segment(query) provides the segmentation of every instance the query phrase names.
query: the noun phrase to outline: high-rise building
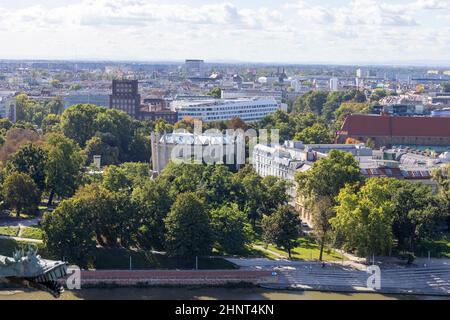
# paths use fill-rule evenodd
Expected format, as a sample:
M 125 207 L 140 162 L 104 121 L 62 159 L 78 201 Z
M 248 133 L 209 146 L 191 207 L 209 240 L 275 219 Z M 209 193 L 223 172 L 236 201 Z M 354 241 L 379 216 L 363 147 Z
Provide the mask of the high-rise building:
M 335 77 L 334 77 L 330 79 L 330 91 L 335 92 L 339 90 L 339 79 Z
M 12 122 L 16 122 L 16 102 L 15 93 L 13 92 L 0 92 L 0 118 L 6 118 L 12 121 Z
M 186 60 L 185 63 L 186 74 L 188 78 L 203 78 L 205 75 L 204 64 L 204 60 Z
M 137 80 L 113 80 L 112 93 L 110 97 L 110 108 L 118 109 L 123 111 L 130 115 L 130 116 L 135 117 L 139 112 L 141 101 L 141 97 L 139 93 Z

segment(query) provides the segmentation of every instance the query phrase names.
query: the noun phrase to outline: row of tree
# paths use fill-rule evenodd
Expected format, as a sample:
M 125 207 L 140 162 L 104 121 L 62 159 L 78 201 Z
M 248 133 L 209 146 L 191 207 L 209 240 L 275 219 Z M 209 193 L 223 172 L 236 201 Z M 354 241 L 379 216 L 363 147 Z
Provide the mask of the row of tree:
M 252 240 L 259 225 L 268 219 L 262 217 L 291 214 L 290 220 L 278 218 L 280 224 L 286 221 L 297 221 L 297 225 L 289 223 L 290 228 L 294 227 L 297 233 L 290 237 L 298 238 L 298 215 L 289 207 L 287 207 L 286 182 L 273 177 L 262 178 L 247 166 L 235 174 L 224 165 L 213 165 L 169 164 L 157 179 L 151 180 L 148 164 L 127 163 L 120 166 L 110 166 L 99 179 L 94 179 L 80 188 L 72 198 L 62 201 L 53 213 L 45 215 L 42 225 L 45 232 L 45 243 L 48 251 L 57 257 L 63 257 L 85 266 L 94 259 L 96 246 L 135 248 L 146 250 L 165 250 L 171 256 L 193 256 L 210 254 L 213 249 L 223 253 L 234 254 L 245 252 L 247 244 Z M 282 231 L 272 230 L 275 223 L 268 223 L 266 237 L 287 248 L 292 247 Z M 286 225 L 280 225 L 281 230 Z
M 372 178 L 366 179 L 360 174 L 359 167 L 353 156 L 348 153 L 337 151 L 331 151 L 329 156 L 314 163 L 312 169 L 296 176 L 299 195 L 302 196 L 305 208 L 311 212 L 316 235 L 321 247 L 321 259 L 324 245 L 328 242 L 347 250 L 353 251 L 362 256 L 375 255 L 390 255 L 394 250 L 414 252 L 423 240 L 439 239 L 443 231 L 450 226 L 445 223 L 449 218 L 449 190 L 450 168 L 435 171 L 435 179 L 439 185 L 439 192 L 435 194 L 430 186 L 398 179 L 384 178 Z

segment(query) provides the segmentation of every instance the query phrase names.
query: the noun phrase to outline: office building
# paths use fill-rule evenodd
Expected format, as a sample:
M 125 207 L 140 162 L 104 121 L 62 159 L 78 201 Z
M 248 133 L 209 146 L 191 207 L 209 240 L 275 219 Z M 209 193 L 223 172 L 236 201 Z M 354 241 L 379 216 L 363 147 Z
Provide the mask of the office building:
M 185 68 L 186 74 L 188 78 L 201 78 L 205 77 L 204 61 L 202 60 L 186 60 L 185 63 Z
M 71 92 L 66 94 L 62 96 L 64 106 L 64 110 L 65 109 L 73 105 L 80 104 L 91 104 L 104 107 L 110 107 L 110 96 L 108 92 L 104 91 L 77 91 Z
M 252 99 L 234 99 L 224 100 L 220 99 L 200 100 L 190 100 L 172 101 L 171 106 L 172 110 L 178 112 L 178 119 L 181 120 L 185 117 L 192 117 L 206 122 L 217 121 L 228 121 L 235 117 L 238 117 L 247 122 L 251 122 L 260 120 L 269 114 L 274 112 L 280 107 L 274 98 L 254 98 Z
M 141 97 L 139 93 L 137 80 L 113 80 L 112 91 L 112 95 L 110 95 L 110 108 L 118 109 L 123 111 L 130 115 L 131 117 L 135 118 L 139 111 L 141 103 Z

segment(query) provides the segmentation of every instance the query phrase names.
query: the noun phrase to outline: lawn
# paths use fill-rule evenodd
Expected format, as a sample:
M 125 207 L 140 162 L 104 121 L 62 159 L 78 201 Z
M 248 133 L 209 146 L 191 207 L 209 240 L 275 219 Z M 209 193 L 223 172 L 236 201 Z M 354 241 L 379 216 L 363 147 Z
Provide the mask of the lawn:
M 172 258 L 162 254 L 157 254 L 141 251 L 136 251 L 119 248 L 112 249 L 98 248 L 95 252 L 95 259 L 91 267 L 97 269 L 129 269 L 130 265 L 130 256 L 133 269 L 195 269 L 195 257 L 189 258 Z M 220 257 L 206 258 L 200 257 L 198 260 L 198 265 L 199 269 L 237 269 L 235 265 Z
M 162 254 L 153 254 L 148 252 L 128 250 L 121 248 L 109 249 L 101 248 L 97 248 L 95 252 L 95 262 L 89 266 L 92 268 L 99 269 L 114 269 L 119 270 L 124 269 L 128 270 L 130 266 L 130 255 L 133 269 L 195 269 L 195 257 L 189 258 L 172 258 Z M 225 269 L 237 269 L 237 266 L 220 257 L 201 257 L 198 259 L 199 269 L 210 269 L 214 270 Z M 15 250 L 26 244 L 25 243 L 7 239 L 0 239 L 0 255 L 12 256 Z M 47 254 L 43 244 L 38 244 L 39 254 L 45 258 L 56 259 Z
M 21 234 L 20 232 L 20 237 L 25 238 L 41 240 L 43 239 L 43 232 L 40 228 L 36 227 L 24 227 L 22 230 Z
M 131 258 L 131 264 L 133 269 L 195 269 L 195 257 L 189 258 L 170 258 L 163 254 L 157 254 L 141 251 L 136 251 L 119 248 L 110 249 L 102 248 L 97 248 L 94 255 L 95 256 L 94 261 L 91 267 L 97 269 L 129 269 L 130 265 L 130 256 Z M 198 265 L 199 269 L 236 269 L 236 266 L 226 260 L 219 257 L 215 258 L 206 258 L 200 257 L 198 260 Z
M 18 242 L 14 240 L 6 239 L 0 239 L 0 255 L 8 256 L 12 257 L 12 256 L 16 250 L 23 246 L 27 246 L 27 243 L 23 242 Z M 39 249 L 39 254 L 45 255 L 42 244 L 38 244 L 37 246 Z
M 19 231 L 19 227 L 0 227 L 0 235 L 5 236 L 9 236 L 16 237 Z
M 320 249 L 319 245 L 309 238 L 302 237 L 298 239 L 299 245 L 290 251 L 293 259 L 310 260 L 318 260 L 320 255 Z M 348 260 L 343 255 L 329 248 L 325 248 L 323 254 L 323 260 L 328 261 L 337 261 Z M 266 247 L 267 249 L 283 255 L 287 257 L 288 256 L 288 252 L 271 244 L 267 245 L 265 244 L 257 243 Z

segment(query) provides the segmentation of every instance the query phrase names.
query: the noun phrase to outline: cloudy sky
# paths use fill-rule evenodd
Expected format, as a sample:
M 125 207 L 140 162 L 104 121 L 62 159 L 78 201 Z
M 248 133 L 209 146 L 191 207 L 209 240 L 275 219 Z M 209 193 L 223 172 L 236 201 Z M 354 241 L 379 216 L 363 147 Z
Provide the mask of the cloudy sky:
M 211 61 L 238 61 L 312 63 L 386 63 L 408 61 L 450 61 L 450 0 L 220 0 L 13 0 L 0 0 L 0 58 L 13 59 L 33 58 L 54 59 L 93 59 L 159 61 L 180 60 L 187 58 L 201 58 Z

